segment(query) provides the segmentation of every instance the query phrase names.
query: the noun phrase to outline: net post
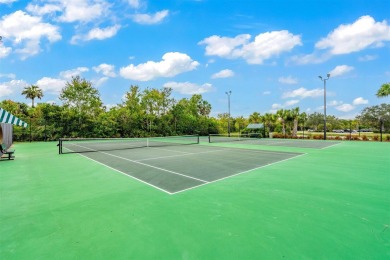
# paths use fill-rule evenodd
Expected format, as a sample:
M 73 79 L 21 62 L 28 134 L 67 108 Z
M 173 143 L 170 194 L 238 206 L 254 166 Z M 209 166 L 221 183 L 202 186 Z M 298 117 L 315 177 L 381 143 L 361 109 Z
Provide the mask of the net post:
M 200 137 L 198 133 L 197 138 L 197 144 L 201 143 L 200 142 Z
M 59 138 L 58 149 L 59 154 L 62 154 L 62 143 L 61 138 Z
M 209 143 L 211 143 L 211 136 L 210 138 L 211 135 L 209 133 L 208 138 Z

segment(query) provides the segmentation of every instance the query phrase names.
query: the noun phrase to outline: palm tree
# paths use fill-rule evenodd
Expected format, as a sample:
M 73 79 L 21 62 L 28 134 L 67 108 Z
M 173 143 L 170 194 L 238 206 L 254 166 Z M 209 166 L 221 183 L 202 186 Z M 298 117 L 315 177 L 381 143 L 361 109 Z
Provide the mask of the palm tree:
M 298 124 L 299 116 L 300 115 L 299 112 L 299 107 L 297 107 L 295 108 L 290 110 L 290 115 L 292 118 L 294 123 L 293 130 L 293 137 L 296 137 L 297 135 Z
M 259 123 L 261 121 L 261 117 L 260 113 L 256 112 L 255 112 L 249 116 L 249 122 L 252 123 Z
M 41 99 L 43 97 L 43 93 L 41 89 L 37 86 L 36 85 L 32 85 L 29 87 L 25 87 L 21 94 L 27 96 L 25 97 L 32 100 L 32 107 L 34 107 L 34 99 L 37 98 Z
M 376 95 L 376 96 L 380 98 L 382 97 L 386 97 L 390 95 L 390 82 L 386 83 L 382 84 L 382 85 L 378 91 Z
M 239 130 L 239 133 L 241 133 L 241 130 L 246 128 L 245 127 L 247 126 L 247 122 L 245 118 L 242 116 L 235 118 L 235 125 L 234 123 L 235 128 Z
M 282 122 L 282 133 L 285 138 L 286 132 L 286 127 L 285 129 L 286 123 L 290 115 L 290 111 L 288 110 L 281 109 L 276 112 L 276 115 L 281 122 Z
M 263 117 L 265 126 L 263 127 L 267 126 L 268 127 L 268 131 L 270 134 L 271 130 L 270 128 L 273 123 L 274 123 L 275 119 L 275 115 L 270 113 L 265 113 Z

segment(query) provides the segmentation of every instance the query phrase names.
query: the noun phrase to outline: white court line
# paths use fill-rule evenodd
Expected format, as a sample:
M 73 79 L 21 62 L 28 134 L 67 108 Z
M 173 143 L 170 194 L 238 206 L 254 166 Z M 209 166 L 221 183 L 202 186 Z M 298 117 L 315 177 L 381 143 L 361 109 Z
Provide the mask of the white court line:
M 298 140 L 300 141 L 295 140 L 274 141 L 268 140 L 263 140 L 263 142 L 259 142 L 259 145 L 271 146 L 278 145 L 283 146 L 283 144 L 289 144 L 289 145 L 293 144 L 292 148 L 293 147 L 300 148 L 307 148 L 320 149 L 318 150 L 325 149 L 339 144 L 342 142 L 336 142 L 335 144 L 329 145 L 325 147 L 305 147 L 299 146 L 299 144 L 300 142 L 311 143 L 313 144 L 321 142 L 322 141 L 314 140 Z M 328 141 L 330 142 L 334 142 L 333 139 L 332 141 Z
M 265 167 L 295 158 L 301 156 L 305 155 L 308 153 L 303 153 L 286 159 L 256 167 L 248 170 L 231 175 L 212 181 L 207 181 L 199 179 L 189 176 L 161 168 L 139 162 L 126 158 L 110 154 L 105 152 L 99 151 L 87 147 L 79 146 L 96 152 L 98 152 L 132 162 L 140 164 L 145 166 L 154 168 L 159 170 L 168 172 L 173 174 L 178 175 L 199 181 L 204 183 L 198 185 L 192 186 L 192 187 L 175 192 L 170 192 L 152 184 L 142 180 L 134 176 L 128 174 L 112 167 L 93 159 L 81 154 L 80 155 L 91 160 L 96 162 L 122 174 L 137 180 L 148 185 L 166 193 L 172 195 L 203 186 L 212 183 L 240 175 L 251 171 Z M 278 152 L 258 150 L 251 150 L 239 148 L 232 148 L 234 149 L 213 150 L 216 151 L 232 151 L 241 150 L 247 152 L 263 153 L 267 153 L 286 154 L 286 152 Z
M 268 146 L 271 145 L 283 143 L 284 142 L 272 141 L 268 141 L 263 143 L 261 143 Z
M 185 174 L 178 173 L 173 171 L 158 167 L 151 165 L 136 161 L 126 158 L 110 154 L 105 152 L 100 152 L 102 153 L 111 156 L 119 158 L 125 160 L 135 163 L 145 166 L 149 167 L 163 171 L 171 173 L 177 175 L 185 177 L 196 180 L 202 182 L 207 183 L 207 181 L 193 177 L 185 175 Z
M 136 161 L 126 158 L 108 153 L 102 151 L 98 151 L 87 147 L 85 147 L 78 145 L 79 146 L 84 148 L 89 149 L 93 151 L 108 155 L 114 157 L 122 159 L 128 161 L 145 166 L 153 168 L 173 174 L 188 178 L 192 179 L 205 183 L 207 183 L 207 181 L 193 177 L 189 176 L 179 173 L 162 168 L 151 165 Z
M 319 149 L 324 149 L 329 148 L 333 146 L 341 144 L 343 142 L 337 142 L 337 143 L 330 145 Z
M 232 151 L 241 150 L 243 152 L 261 153 L 265 153 L 280 154 L 302 154 L 302 152 L 280 152 L 276 151 L 262 150 L 255 149 L 239 148 L 229 148 L 225 147 L 227 148 L 226 150 Z
M 144 147 L 146 148 L 165 151 L 175 152 L 187 154 L 192 154 L 188 152 L 174 150 L 168 149 L 157 147 L 150 146 L 148 147 Z
M 222 151 L 227 151 L 225 150 L 212 150 L 214 151 L 209 151 L 194 153 L 188 153 L 180 155 L 163 156 L 159 157 L 149 158 L 137 160 L 135 160 L 136 162 L 143 161 L 152 160 L 168 158 L 182 157 L 183 156 L 195 155 L 207 153 L 210 153 Z
M 210 184 L 216 182 L 233 177 L 249 172 L 255 170 L 269 166 L 282 162 L 302 156 L 306 155 L 308 153 L 305 153 L 295 156 L 282 160 L 272 163 L 267 164 L 251 169 L 241 172 L 231 175 L 205 183 L 195 186 L 185 189 L 175 192 L 169 194 L 173 195 L 189 190 L 203 186 L 207 184 Z
M 95 162 L 108 168 L 124 175 L 127 177 L 129 177 L 141 182 L 152 187 L 169 194 L 170 195 L 175 194 L 171 192 L 170 192 L 152 184 L 142 180 L 136 177 L 124 172 L 107 165 L 96 160 L 79 153 L 79 155 L 80 155 L 90 160 Z

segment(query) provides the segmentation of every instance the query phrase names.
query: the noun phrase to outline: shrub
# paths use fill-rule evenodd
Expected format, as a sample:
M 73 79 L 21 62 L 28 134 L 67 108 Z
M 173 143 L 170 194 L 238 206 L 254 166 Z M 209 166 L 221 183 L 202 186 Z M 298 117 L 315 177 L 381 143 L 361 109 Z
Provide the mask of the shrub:
M 374 141 L 378 141 L 379 140 L 379 136 L 378 135 L 374 135 L 373 138 Z
M 362 135 L 362 137 L 361 137 L 363 141 L 368 141 L 368 137 L 366 135 Z
M 313 139 L 314 139 L 318 140 L 323 139 L 323 135 L 319 134 L 315 134 L 314 136 L 313 134 Z
M 352 135 L 352 140 L 360 140 L 359 136 L 357 135 Z
M 284 136 L 280 133 L 273 133 L 272 137 L 273 135 L 273 138 L 283 138 Z
M 343 139 L 339 136 L 335 136 L 335 138 L 333 139 L 337 140 L 341 140 Z
M 388 141 L 390 141 L 390 135 L 386 135 L 386 136 L 385 140 Z

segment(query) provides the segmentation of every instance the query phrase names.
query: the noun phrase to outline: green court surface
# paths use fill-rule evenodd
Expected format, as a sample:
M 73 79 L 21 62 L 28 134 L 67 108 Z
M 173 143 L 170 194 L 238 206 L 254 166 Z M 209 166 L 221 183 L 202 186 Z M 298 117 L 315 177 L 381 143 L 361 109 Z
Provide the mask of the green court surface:
M 287 139 L 269 139 L 251 138 L 247 138 L 241 140 L 235 141 L 232 142 L 256 145 L 274 146 L 293 147 L 300 148 L 304 148 L 323 149 L 341 143 L 336 141 L 332 141 L 312 140 Z M 219 142 L 218 138 L 211 138 L 211 143 L 219 143 Z M 224 141 L 230 139 L 227 137 L 225 137 L 221 139 L 224 143 Z
M 298 153 L 254 150 L 196 145 L 175 145 L 177 146 L 145 147 L 141 149 L 123 149 L 108 151 L 92 151 L 82 153 L 83 156 L 106 166 L 167 193 L 173 194 L 214 182 L 233 176 L 245 173 L 249 171 L 298 156 L 303 155 L 302 153 Z M 82 144 L 83 150 L 88 149 L 96 148 L 96 143 L 87 143 Z M 77 149 L 82 145 L 77 143 Z M 104 143 L 102 147 L 107 147 Z
M 390 144 L 375 142 L 344 142 L 322 149 L 276 145 L 256 145 L 240 142 L 192 145 L 156 153 L 150 148 L 131 149 L 131 151 L 112 151 L 58 155 L 56 143 L 24 143 L 14 145 L 16 160 L 0 160 L 0 259 L 283 259 L 390 259 Z M 179 173 L 203 180 L 209 183 L 175 191 L 169 183 L 184 183 L 176 179 L 166 182 L 168 172 L 157 168 Z M 149 178 L 139 180 L 144 172 Z M 167 192 L 162 192 L 168 184 Z

